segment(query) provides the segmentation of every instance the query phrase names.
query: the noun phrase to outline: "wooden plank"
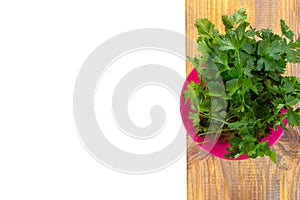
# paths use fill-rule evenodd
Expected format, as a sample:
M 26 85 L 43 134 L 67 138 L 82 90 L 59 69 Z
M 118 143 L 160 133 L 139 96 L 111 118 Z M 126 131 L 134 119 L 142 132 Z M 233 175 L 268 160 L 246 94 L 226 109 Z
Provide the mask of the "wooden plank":
M 250 159 L 242 161 L 226 161 L 210 156 L 199 158 L 200 149 L 192 142 L 190 138 L 187 139 L 187 168 L 188 172 L 187 177 L 187 186 L 188 200 L 214 200 L 212 199 L 239 200 L 267 199 L 274 200 L 278 199 L 285 200 L 300 200 L 300 132 L 298 128 L 289 128 L 288 132 L 284 134 L 278 143 L 274 147 L 278 155 L 278 162 L 276 165 L 271 162 L 269 158 Z M 298 37 L 300 33 L 300 0 L 230 0 L 186 0 L 186 36 L 194 40 L 198 37 L 194 24 L 196 18 L 208 17 L 219 29 L 223 28 L 221 22 L 221 14 L 232 14 L 241 7 L 245 7 L 248 12 L 248 20 L 258 28 L 270 28 L 277 32 L 280 32 L 279 20 L 284 19 Z M 299 65 L 289 65 L 286 71 L 286 75 L 295 75 L 300 76 Z M 187 41 L 187 55 L 192 48 Z M 187 62 L 187 73 L 192 69 L 191 65 Z

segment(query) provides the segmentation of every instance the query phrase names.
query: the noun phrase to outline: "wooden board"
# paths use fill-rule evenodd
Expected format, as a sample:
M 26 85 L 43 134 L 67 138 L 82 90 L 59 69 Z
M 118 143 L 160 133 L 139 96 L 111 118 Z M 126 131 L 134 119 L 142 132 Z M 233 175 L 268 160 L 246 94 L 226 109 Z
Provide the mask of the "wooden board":
M 199 158 L 200 149 L 188 137 L 187 142 L 188 151 L 187 152 L 187 181 L 188 183 L 187 188 L 188 200 L 212 200 L 216 199 L 233 200 L 252 200 L 256 199 L 285 200 L 300 200 L 300 132 L 298 128 L 289 128 L 289 131 L 284 134 L 280 140 L 274 147 L 278 155 L 278 162 L 276 165 L 271 162 L 269 158 L 250 159 L 242 161 L 227 161 L 216 158 L 209 155 L 203 158 Z M 186 0 L 186 36 L 194 40 L 198 37 L 194 24 L 196 18 L 208 17 L 220 29 L 222 29 L 221 14 L 232 14 L 241 7 L 245 7 L 248 12 L 248 20 L 258 28 L 270 28 L 279 33 L 280 29 L 279 24 L 279 19 L 284 19 L 298 37 L 300 33 L 300 0 L 197 0 Z M 286 75 L 300 75 L 299 65 L 289 65 L 286 71 Z M 191 65 L 187 62 L 187 74 L 192 69 Z M 192 48 L 187 41 L 187 55 Z

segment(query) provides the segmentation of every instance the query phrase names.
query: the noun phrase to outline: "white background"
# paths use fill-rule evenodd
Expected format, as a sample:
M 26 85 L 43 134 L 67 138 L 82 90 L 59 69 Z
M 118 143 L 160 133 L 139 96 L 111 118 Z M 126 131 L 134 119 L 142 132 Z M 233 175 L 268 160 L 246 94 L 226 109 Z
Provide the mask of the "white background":
M 135 200 L 186 199 L 186 160 L 184 156 L 172 166 L 156 173 L 144 175 L 131 175 L 118 173 L 101 165 L 89 155 L 82 145 L 76 131 L 72 114 L 72 95 L 76 78 L 82 64 L 88 55 L 100 44 L 114 35 L 137 28 L 160 28 L 169 29 L 184 34 L 184 0 L 147 0 L 73 1 L 60 0 L 46 1 L 20 1 L 0 1 L 0 125 L 0 199 L 7 200 L 29 199 L 33 200 L 98 199 L 113 200 L 126 199 Z

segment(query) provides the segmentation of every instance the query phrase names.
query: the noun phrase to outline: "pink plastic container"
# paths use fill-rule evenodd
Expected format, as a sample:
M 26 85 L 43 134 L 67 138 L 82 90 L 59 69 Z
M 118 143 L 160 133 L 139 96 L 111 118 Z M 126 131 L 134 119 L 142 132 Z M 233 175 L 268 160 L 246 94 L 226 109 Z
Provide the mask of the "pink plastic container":
M 187 132 L 194 142 L 200 142 L 204 141 L 204 138 L 197 135 L 190 119 L 189 118 L 189 112 L 191 112 L 190 104 L 189 100 L 185 105 L 184 102 L 183 92 L 187 90 L 188 84 L 188 83 L 193 80 L 196 84 L 200 82 L 196 69 L 194 68 L 188 76 L 187 79 L 184 84 L 182 89 L 180 103 L 180 108 L 182 120 Z M 236 159 L 228 158 L 225 157 L 225 154 L 230 153 L 225 149 L 230 146 L 229 142 L 225 143 L 223 143 L 218 140 L 212 148 L 208 145 L 200 144 L 197 145 L 210 154 L 217 157 L 228 160 L 242 160 L 250 158 L 244 154 Z M 269 145 L 271 146 L 275 144 L 280 138 L 284 131 L 281 126 L 278 126 L 278 129 L 276 130 L 271 129 L 271 134 L 267 137 L 261 140 L 264 141 L 268 140 Z M 284 120 L 283 124 L 287 125 L 287 120 Z M 282 110 L 282 112 L 287 112 L 284 110 Z

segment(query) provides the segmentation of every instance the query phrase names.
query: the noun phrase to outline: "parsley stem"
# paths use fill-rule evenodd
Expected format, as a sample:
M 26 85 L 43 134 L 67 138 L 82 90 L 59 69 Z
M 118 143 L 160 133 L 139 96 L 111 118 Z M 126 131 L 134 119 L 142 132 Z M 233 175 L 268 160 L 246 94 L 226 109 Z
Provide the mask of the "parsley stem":
M 203 133 L 199 134 L 196 135 L 205 135 L 213 133 L 216 133 L 216 131 L 210 131 L 208 132 Z M 222 129 L 220 130 L 221 132 L 226 131 L 233 130 L 235 129 Z
M 230 123 L 227 123 L 227 122 L 214 117 L 210 117 L 215 120 L 223 123 L 228 125 Z
M 239 78 L 243 75 L 242 70 L 241 62 L 239 50 L 237 48 L 235 51 L 235 55 L 237 58 L 238 63 L 237 66 L 237 70 L 239 75 L 238 76 Z

